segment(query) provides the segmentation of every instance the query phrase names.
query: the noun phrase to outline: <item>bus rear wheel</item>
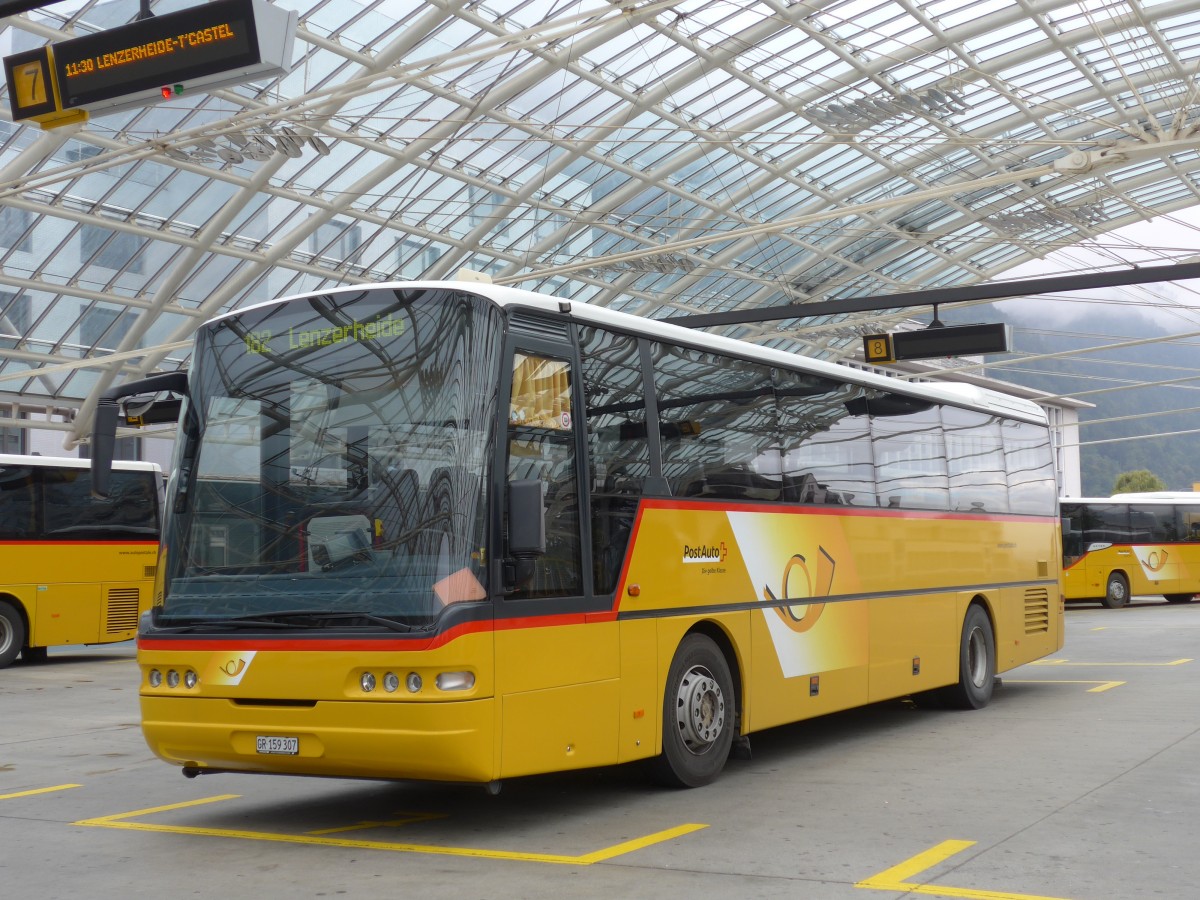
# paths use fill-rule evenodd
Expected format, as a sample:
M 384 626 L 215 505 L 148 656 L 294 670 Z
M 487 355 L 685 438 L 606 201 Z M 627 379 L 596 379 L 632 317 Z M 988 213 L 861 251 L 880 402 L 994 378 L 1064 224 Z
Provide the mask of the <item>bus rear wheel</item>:
M 1110 609 L 1122 608 L 1128 604 L 1130 597 L 1128 579 L 1121 573 L 1115 572 L 1110 575 L 1107 583 L 1105 595 L 1101 601 L 1103 606 Z
M 937 696 L 945 707 L 960 709 L 981 709 L 989 703 L 993 693 L 996 669 L 995 645 L 994 634 L 989 617 L 983 608 L 977 604 L 969 607 L 965 617 L 960 642 L 959 682 L 941 690 Z
M 19 613 L 9 604 L 0 601 L 0 668 L 4 668 L 11 664 L 22 650 L 25 638 L 25 630 L 24 623 Z
M 711 638 L 701 634 L 690 634 L 682 641 L 671 664 L 664 693 L 663 716 L 663 750 L 656 762 L 656 773 L 660 781 L 672 787 L 698 787 L 712 782 L 722 771 L 730 751 L 736 719 L 736 702 L 731 674 L 724 656 Z

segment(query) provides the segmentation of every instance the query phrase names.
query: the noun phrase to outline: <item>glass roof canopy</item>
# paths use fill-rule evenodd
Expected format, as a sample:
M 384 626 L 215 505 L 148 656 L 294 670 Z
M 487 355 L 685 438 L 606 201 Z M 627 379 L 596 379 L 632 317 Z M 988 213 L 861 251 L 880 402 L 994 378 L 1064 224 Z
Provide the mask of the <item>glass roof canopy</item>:
M 1014 266 L 1138 220 L 1200 204 L 1200 23 L 1194 0 L 660 0 L 490 0 L 288 1 L 300 13 L 293 69 L 280 79 L 188 96 L 50 131 L 0 120 L 0 425 L 29 425 L 9 418 L 11 404 L 79 410 L 74 438 L 86 434 L 95 397 L 114 381 L 187 366 L 192 331 L 209 316 L 266 299 L 340 284 L 412 278 L 451 278 L 464 267 L 489 274 L 494 281 L 654 317 L 829 300 L 994 280 Z M 861 350 L 861 334 L 885 329 L 911 313 L 897 311 L 784 320 L 726 329 L 736 336 L 835 360 Z M 75 1 L 0 20 L 0 49 L 7 54 L 131 21 L 139 10 L 135 0 Z M 153 2 L 160 15 L 195 3 Z

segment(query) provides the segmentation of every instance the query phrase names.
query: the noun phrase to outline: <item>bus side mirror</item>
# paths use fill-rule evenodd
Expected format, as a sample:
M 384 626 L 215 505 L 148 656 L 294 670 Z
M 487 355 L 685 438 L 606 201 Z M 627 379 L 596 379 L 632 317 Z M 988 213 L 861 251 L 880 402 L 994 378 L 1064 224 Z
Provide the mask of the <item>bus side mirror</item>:
M 122 417 L 121 399 L 167 392 L 182 396 L 187 396 L 187 372 L 170 372 L 124 383 L 105 392 L 98 400 L 94 416 L 91 443 L 92 494 L 98 498 L 105 499 L 109 496 L 109 486 L 117 427 Z M 177 421 L 180 407 L 179 402 L 174 400 L 148 402 L 127 424 L 139 426 L 156 422 Z
M 91 446 L 91 483 L 93 496 L 100 499 L 107 499 L 110 493 L 109 487 L 117 424 L 120 414 L 119 406 L 116 400 L 101 398 L 97 404 L 94 419 Z
M 508 590 L 528 587 L 535 573 L 534 560 L 546 552 L 545 524 L 542 485 L 538 480 L 512 480 L 508 484 L 508 549 L 509 559 L 504 562 L 504 582 Z
M 541 481 L 532 479 L 509 481 L 508 538 L 508 550 L 510 555 L 519 559 L 528 559 L 546 553 L 545 516 Z

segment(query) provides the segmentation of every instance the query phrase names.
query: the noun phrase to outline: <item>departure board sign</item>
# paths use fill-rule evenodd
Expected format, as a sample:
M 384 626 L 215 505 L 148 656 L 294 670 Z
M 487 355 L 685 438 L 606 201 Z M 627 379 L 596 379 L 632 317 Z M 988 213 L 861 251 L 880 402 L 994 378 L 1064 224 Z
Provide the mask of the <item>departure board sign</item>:
M 54 59 L 63 109 L 96 104 L 148 90 L 161 91 L 162 86 L 191 82 L 220 72 L 258 65 L 261 61 L 251 0 L 216 0 L 200 6 L 137 21 L 124 26 L 54 44 Z
M 954 326 L 936 326 L 917 331 L 897 332 L 864 336 L 864 354 L 867 362 L 882 363 L 909 360 L 1008 352 L 1011 346 L 1011 327 L 1001 323 Z
M 33 119 L 48 127 L 92 115 L 144 106 L 180 95 L 199 93 L 260 78 L 285 74 L 290 70 L 298 13 L 260 0 L 215 0 L 186 9 L 149 18 L 4 58 L 14 120 Z

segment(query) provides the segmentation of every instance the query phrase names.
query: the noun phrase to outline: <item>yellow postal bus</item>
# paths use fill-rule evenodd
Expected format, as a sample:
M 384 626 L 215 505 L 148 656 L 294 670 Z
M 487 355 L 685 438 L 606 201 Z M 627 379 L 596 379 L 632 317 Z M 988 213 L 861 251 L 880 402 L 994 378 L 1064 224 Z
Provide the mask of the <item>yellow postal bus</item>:
M 19 653 L 25 661 L 42 661 L 51 645 L 98 644 L 132 639 L 141 613 L 149 609 L 158 550 L 161 468 L 150 463 L 116 462 L 108 499 L 93 498 L 88 460 L 0 454 L 0 668 L 11 664 Z
M 350 288 L 270 302 L 220 317 L 199 330 L 192 370 L 119 386 L 102 398 L 94 439 L 98 478 L 125 400 L 155 416 L 183 397 L 154 606 L 138 634 L 143 730 L 152 751 L 189 774 L 230 771 L 476 782 L 649 759 L 668 783 L 699 786 L 720 774 L 734 742 L 771 726 L 904 695 L 972 709 L 990 701 L 995 674 L 1054 652 L 1062 643 L 1059 524 L 1050 435 L 1035 404 L 969 387 L 920 385 L 542 295 L 484 284 L 425 282 Z
M 1159 493 L 1114 495 L 1110 498 L 1063 498 L 1061 504 L 1064 560 L 1063 585 L 1065 601 L 1095 601 L 1110 609 L 1125 606 L 1133 595 L 1163 595 L 1169 603 L 1188 603 L 1200 590 L 1200 497 L 1189 493 Z

